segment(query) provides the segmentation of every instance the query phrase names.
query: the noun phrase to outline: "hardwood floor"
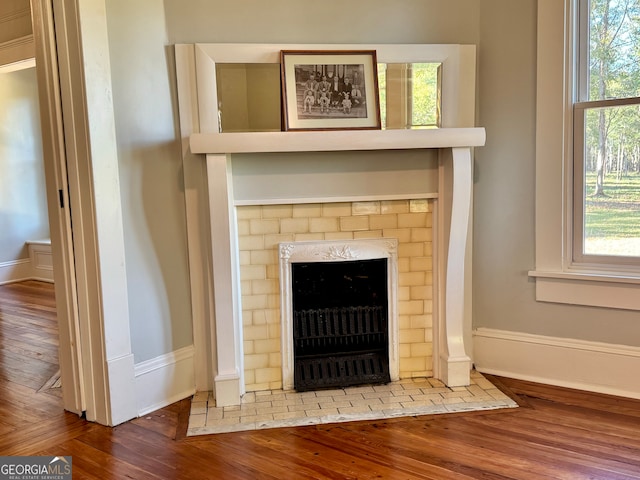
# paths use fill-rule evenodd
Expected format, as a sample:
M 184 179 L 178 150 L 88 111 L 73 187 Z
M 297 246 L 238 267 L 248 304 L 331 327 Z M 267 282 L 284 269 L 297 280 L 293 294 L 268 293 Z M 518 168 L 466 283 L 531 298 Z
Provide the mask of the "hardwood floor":
M 50 323 L 53 306 L 51 285 L 25 281 L 26 285 L 0 285 L 0 455 L 72 455 L 74 479 L 374 479 L 640 479 L 640 401 L 583 392 L 497 377 L 487 377 L 522 406 L 516 409 L 429 416 L 191 437 L 185 437 L 190 400 L 183 400 L 146 416 L 113 428 L 88 423 L 74 414 L 63 412 L 59 397 L 46 393 L 37 393 L 40 382 L 48 376 L 56 357 L 51 347 L 56 345 L 55 330 Z
M 17 384 L 37 391 L 58 369 L 58 346 L 55 296 L 52 284 L 33 281 L 28 281 L 0 286 L 0 338 L 1 346 L 0 381 Z

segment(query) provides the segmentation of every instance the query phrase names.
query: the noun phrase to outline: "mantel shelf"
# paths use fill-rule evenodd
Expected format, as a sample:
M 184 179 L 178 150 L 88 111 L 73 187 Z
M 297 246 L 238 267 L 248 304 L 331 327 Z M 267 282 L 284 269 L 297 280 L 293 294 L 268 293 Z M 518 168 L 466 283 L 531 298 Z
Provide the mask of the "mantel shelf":
M 486 137 L 485 128 L 451 128 L 412 130 L 353 130 L 268 132 L 217 133 L 191 134 L 190 139 L 191 152 L 195 154 L 264 153 L 273 152 L 303 152 L 326 151 L 367 150 L 426 149 L 435 148 L 477 147 L 485 144 Z

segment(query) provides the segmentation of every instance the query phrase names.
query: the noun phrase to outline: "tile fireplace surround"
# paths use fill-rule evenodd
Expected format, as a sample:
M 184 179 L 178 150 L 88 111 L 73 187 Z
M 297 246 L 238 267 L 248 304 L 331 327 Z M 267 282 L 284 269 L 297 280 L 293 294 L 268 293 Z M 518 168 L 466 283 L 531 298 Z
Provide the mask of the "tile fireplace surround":
M 468 46 L 384 46 L 358 45 L 358 49 L 377 49 L 379 62 L 398 55 L 405 61 L 441 61 L 443 66 L 443 128 L 428 130 L 364 130 L 352 131 L 219 133 L 215 84 L 215 62 L 277 63 L 279 51 L 293 46 L 176 45 L 176 60 L 186 185 L 197 185 L 186 192 L 196 359 L 196 390 L 211 391 L 218 408 L 238 406 L 250 395 L 291 388 L 288 337 L 289 328 L 283 319 L 291 296 L 281 294 L 282 244 L 332 241 L 335 248 L 347 248 L 363 240 L 397 242 L 397 280 L 394 289 L 389 332 L 392 380 L 401 382 L 431 377 L 450 388 L 470 387 L 472 362 L 465 349 L 465 338 L 470 338 L 470 227 L 472 176 L 472 148 L 485 144 L 485 129 L 473 127 L 475 48 Z M 390 165 L 381 154 L 398 156 Z M 296 45 L 294 49 L 313 49 L 307 45 Z M 337 153 L 340 162 L 330 161 Z M 412 154 L 408 160 L 400 152 Z

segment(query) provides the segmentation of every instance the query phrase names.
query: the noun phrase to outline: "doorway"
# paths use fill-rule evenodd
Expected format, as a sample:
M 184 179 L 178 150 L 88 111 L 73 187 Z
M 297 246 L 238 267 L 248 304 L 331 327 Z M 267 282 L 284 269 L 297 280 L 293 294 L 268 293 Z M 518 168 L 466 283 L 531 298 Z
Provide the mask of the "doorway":
M 114 131 L 104 126 L 112 107 L 102 102 L 104 91 L 111 91 L 111 77 L 108 68 L 87 80 L 85 73 L 86 58 L 108 58 L 105 11 L 98 12 L 81 1 L 31 0 L 31 9 L 38 81 L 50 229 L 55 270 L 55 287 L 60 339 L 60 361 L 65 409 L 86 414 L 86 419 L 105 425 L 116 425 L 137 416 L 134 359 L 131 349 L 122 228 L 117 177 L 117 150 Z M 92 25 L 92 29 L 80 29 L 84 19 Z M 97 2 L 95 6 L 105 8 L 104 3 Z
M 51 260 L 45 176 L 42 149 L 42 141 L 35 59 L 30 59 L 0 67 L 0 198 L 0 323 L 3 356 L 8 364 L 3 364 L 3 379 L 37 391 L 47 391 L 61 398 L 57 319 Z
M 2 251 L 13 258 L 11 276 L 0 280 L 10 281 L 33 277 L 27 258 L 29 254 L 26 241 L 51 238 L 53 263 L 56 276 L 54 285 L 60 347 L 58 358 L 64 380 L 63 405 L 66 410 L 80 414 L 86 410 L 81 360 L 74 247 L 69 210 L 59 208 L 64 204 L 69 205 L 68 196 L 64 134 L 62 129 L 61 100 L 53 19 L 53 5 L 51 0 L 34 1 L 25 0 L 2 4 L 2 22 L 11 22 L 2 30 L 0 63 L 6 72 L 16 72 L 21 78 L 11 88 L 22 95 L 9 118 L 5 120 L 10 127 L 8 136 L 17 135 L 10 143 L 18 145 L 19 156 L 15 151 L 2 153 L 5 158 L 18 159 L 19 170 L 11 175 L 11 188 L 0 188 L 4 199 L 11 194 L 9 213 L 0 228 L 10 232 L 0 242 Z M 28 177 L 32 180 L 28 187 L 23 181 Z M 12 125 L 18 120 L 29 125 Z M 32 87 L 27 95 L 27 86 Z

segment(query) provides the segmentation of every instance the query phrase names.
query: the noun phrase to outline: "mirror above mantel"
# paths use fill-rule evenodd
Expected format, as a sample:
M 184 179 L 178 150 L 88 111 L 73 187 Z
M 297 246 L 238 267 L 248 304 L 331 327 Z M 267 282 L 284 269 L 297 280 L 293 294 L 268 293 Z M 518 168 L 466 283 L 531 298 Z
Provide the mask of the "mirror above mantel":
M 196 78 L 192 80 L 197 83 L 200 133 L 281 131 L 280 52 L 286 50 L 376 50 L 381 96 L 382 126 L 389 129 L 474 127 L 475 118 L 475 79 L 476 47 L 472 45 L 430 45 L 404 44 L 394 45 L 366 44 L 348 45 L 326 44 L 195 44 L 176 47 L 194 49 L 191 61 L 195 64 Z M 417 74 L 422 76 L 422 84 L 429 79 L 428 93 L 411 93 L 411 81 Z M 423 95 L 430 105 L 423 116 L 413 115 L 416 106 L 415 95 Z
M 258 64 L 250 63 L 216 63 L 216 84 L 218 99 L 219 124 L 221 133 L 251 132 L 268 132 L 281 131 L 282 105 L 280 65 L 271 63 Z M 387 63 L 378 62 L 379 101 L 382 129 L 440 128 L 441 96 L 440 88 L 442 66 L 441 62 Z M 326 78 L 333 78 L 334 71 L 329 71 Z

